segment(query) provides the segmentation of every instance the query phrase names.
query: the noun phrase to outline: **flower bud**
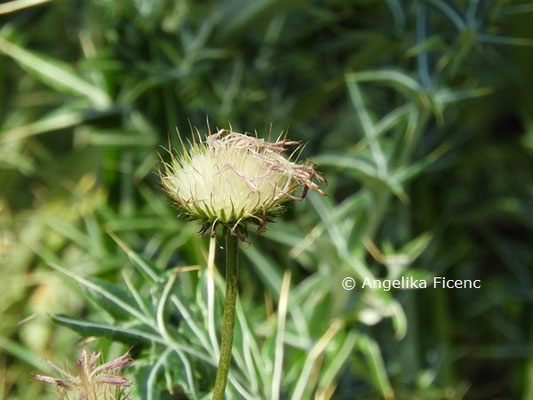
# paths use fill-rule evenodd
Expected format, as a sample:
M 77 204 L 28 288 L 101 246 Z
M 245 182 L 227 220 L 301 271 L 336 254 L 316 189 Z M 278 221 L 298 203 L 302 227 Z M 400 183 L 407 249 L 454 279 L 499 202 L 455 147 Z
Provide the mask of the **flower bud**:
M 312 179 L 325 183 L 324 178 L 315 171 L 315 166 L 310 163 L 299 164 L 283 156 L 289 147 L 300 143 L 283 139 L 271 142 L 256 137 L 227 130 L 220 130 L 216 133 L 208 135 L 204 140 L 194 141 L 187 147 L 182 143 L 183 152 L 176 155 L 169 149 L 171 157 L 170 162 L 162 162 L 163 170 L 159 171 L 163 187 L 173 200 L 182 217 L 192 220 L 201 220 L 203 224 L 202 233 L 214 236 L 218 225 L 222 225 L 228 228 L 232 234 L 244 238 L 246 231 L 246 223 L 254 223 L 258 225 L 258 231 L 263 231 L 266 222 L 270 220 L 283 209 L 283 204 L 289 200 L 301 200 L 309 189 L 325 194 Z M 303 189 L 299 195 L 294 194 L 298 189 Z

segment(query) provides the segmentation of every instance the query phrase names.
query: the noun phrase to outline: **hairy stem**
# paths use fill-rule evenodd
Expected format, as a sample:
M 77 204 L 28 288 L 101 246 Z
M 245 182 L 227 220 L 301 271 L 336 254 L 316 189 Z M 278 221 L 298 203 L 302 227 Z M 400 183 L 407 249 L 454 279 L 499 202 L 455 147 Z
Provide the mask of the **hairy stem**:
M 222 326 L 222 332 L 220 348 L 220 354 L 214 390 L 212 400 L 222 400 L 224 396 L 231 360 L 235 319 L 235 309 L 237 293 L 238 269 L 238 238 L 228 232 L 226 234 L 226 290 L 224 304 L 224 310 Z

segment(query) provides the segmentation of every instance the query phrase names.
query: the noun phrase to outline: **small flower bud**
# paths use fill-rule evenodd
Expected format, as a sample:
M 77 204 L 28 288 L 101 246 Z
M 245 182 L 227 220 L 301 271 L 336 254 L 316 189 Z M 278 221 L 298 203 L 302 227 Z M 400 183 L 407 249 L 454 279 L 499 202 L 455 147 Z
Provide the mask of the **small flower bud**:
M 48 376 L 38 375 L 33 375 L 35 380 L 55 384 L 58 390 L 60 399 L 92 399 L 97 400 L 124 399 L 130 398 L 124 393 L 124 389 L 131 386 L 131 381 L 120 375 L 121 371 L 127 367 L 133 361 L 129 355 L 129 351 L 120 357 L 110 362 L 98 365 L 98 361 L 102 354 L 101 352 L 88 352 L 87 347 L 84 345 L 81 357 L 76 361 L 75 366 L 76 374 L 69 373 L 48 360 L 49 365 L 61 375 L 61 379 Z M 112 388 L 118 389 L 114 392 L 120 393 L 118 398 L 110 394 Z

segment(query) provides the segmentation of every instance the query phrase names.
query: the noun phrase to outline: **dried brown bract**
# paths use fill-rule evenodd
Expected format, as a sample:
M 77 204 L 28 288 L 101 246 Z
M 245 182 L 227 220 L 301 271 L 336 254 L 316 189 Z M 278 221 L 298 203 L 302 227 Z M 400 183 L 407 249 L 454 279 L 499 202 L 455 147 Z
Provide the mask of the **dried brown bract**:
M 120 375 L 121 371 L 124 369 L 133 361 L 129 355 L 129 351 L 120 357 L 107 363 L 97 365 L 102 353 L 100 352 L 89 352 L 84 344 L 82 354 L 75 364 L 75 374 L 70 373 L 51 362 L 46 360 L 49 365 L 61 375 L 61 378 L 39 375 L 34 375 L 35 379 L 43 382 L 55 384 L 58 390 L 59 399 L 64 400 L 74 399 L 81 400 L 125 400 L 129 398 L 125 393 L 125 388 L 131 386 L 131 381 Z

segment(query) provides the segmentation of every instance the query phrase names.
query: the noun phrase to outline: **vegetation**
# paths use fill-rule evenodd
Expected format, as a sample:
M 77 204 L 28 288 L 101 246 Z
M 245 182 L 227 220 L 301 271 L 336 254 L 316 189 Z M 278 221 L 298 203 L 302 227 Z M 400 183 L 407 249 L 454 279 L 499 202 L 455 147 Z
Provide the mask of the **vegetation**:
M 130 347 L 134 362 L 125 373 L 134 382 L 128 396 L 134 399 L 209 398 L 215 379 L 224 290 L 222 238 L 199 238 L 200 224 L 179 220 L 156 175 L 159 148 L 170 140 L 177 146 L 176 127 L 186 138 L 190 124 L 207 133 L 206 117 L 211 126 L 276 136 L 288 127 L 291 138 L 308 143 L 301 156 L 310 158 L 329 183 L 324 197 L 311 192 L 258 237 L 250 228 L 250 244 L 241 246 L 234 349 L 226 395 L 234 399 L 533 399 L 533 285 L 531 236 L 533 228 L 533 51 L 532 3 L 526 1 L 430 0 L 332 0 L 308 2 L 293 0 L 170 1 L 126 0 L 71 1 L 14 0 L 0 4 L 0 321 L 0 399 L 55 399 L 57 394 L 30 374 L 54 376 L 43 357 L 59 365 L 79 357 L 79 338 L 95 335 L 90 351 L 102 350 L 106 361 L 116 359 Z M 342 290 L 344 277 L 394 279 L 402 277 L 482 280 L 482 289 Z

